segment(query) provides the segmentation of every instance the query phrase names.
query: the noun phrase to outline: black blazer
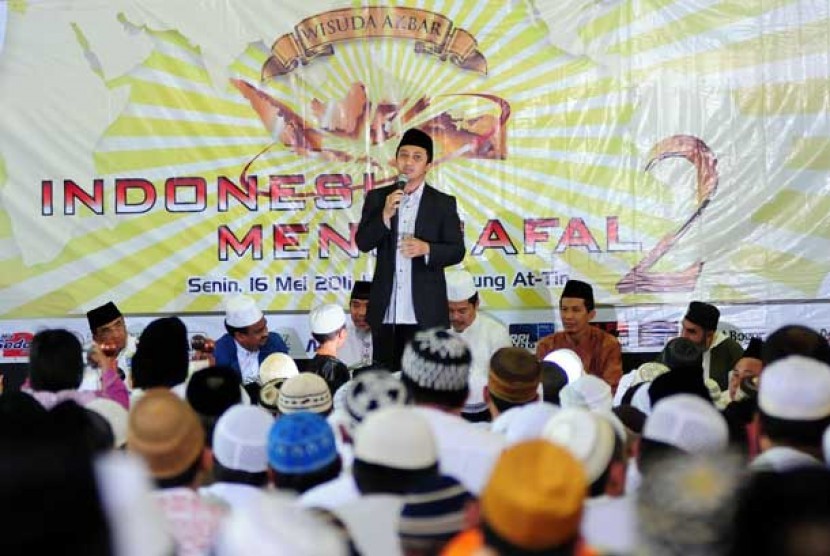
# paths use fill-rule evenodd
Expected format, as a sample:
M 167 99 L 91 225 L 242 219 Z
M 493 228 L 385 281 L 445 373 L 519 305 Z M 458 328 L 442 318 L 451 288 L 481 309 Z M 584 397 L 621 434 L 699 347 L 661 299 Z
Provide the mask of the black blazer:
M 414 236 L 430 244 L 429 265 L 423 257 L 412 258 L 412 291 L 414 309 L 419 328 L 439 327 L 450 328 L 444 268 L 461 262 L 465 254 L 464 240 L 455 198 L 425 184 L 415 223 Z M 366 196 L 356 236 L 356 242 L 359 249 L 365 253 L 377 248 L 377 260 L 371 289 L 367 320 L 375 331 L 382 324 L 391 296 L 395 261 L 396 239 L 383 222 L 382 214 L 387 196 L 396 189 L 393 185 L 370 191 Z M 397 214 L 392 220 L 393 230 L 397 225 Z

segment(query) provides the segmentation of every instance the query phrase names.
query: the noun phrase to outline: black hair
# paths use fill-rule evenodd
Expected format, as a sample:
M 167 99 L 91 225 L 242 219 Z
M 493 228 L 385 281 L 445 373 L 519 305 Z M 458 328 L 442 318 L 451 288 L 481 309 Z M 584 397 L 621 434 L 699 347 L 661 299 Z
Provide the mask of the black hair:
M 137 388 L 146 389 L 157 387 L 171 388 L 182 383 L 187 379 L 189 368 L 189 347 L 186 325 L 178 317 L 167 317 L 152 321 L 144 330 L 141 335 L 131 365 L 133 386 Z
M 523 406 L 538 400 L 534 399 L 523 402 L 513 402 L 505 400 L 497 396 L 491 391 L 488 388 L 490 399 L 501 414 L 507 411 L 512 408 L 517 407 Z
M 352 379 L 355 379 L 362 374 L 367 372 L 382 371 L 389 373 L 391 372 L 388 366 L 378 361 L 374 361 L 367 365 L 360 367 L 354 368 L 352 371 Z
M 568 298 L 571 299 L 579 299 L 583 300 L 586 311 L 589 313 L 595 309 L 595 301 L 592 296 L 591 299 L 587 299 L 579 295 L 569 295 Z M 559 306 L 561 309 L 562 298 L 567 296 L 561 295 L 559 302 Z
M 4 534 L 0 535 L 0 554 L 12 556 L 34 554 L 81 554 L 95 556 L 108 556 L 115 553 L 110 529 L 97 484 L 91 450 L 76 431 L 60 431 L 49 416 L 42 420 L 42 415 L 29 422 L 30 428 L 25 435 L 0 426 L 0 499 L 4 500 L 0 513 Z M 3 394 L 1 399 L 11 394 Z
M 492 414 L 487 410 L 471 413 L 462 411 L 461 416 L 465 421 L 472 423 L 492 422 Z
M 9 438 L 15 438 L 19 436 L 25 438 L 32 437 L 45 426 L 49 418 L 49 413 L 36 399 L 27 393 L 19 391 L 8 391 L 0 395 L 0 437 Z
M 801 325 L 787 325 L 776 330 L 765 341 L 762 348 L 762 360 L 765 366 L 775 361 L 791 355 L 799 355 L 811 358 L 825 363 L 830 364 L 830 346 L 827 339 L 814 329 Z
M 734 520 L 734 541 L 726 556 L 790 556 L 825 553 L 830 537 L 830 471 L 823 468 L 806 467 L 782 472 L 758 472 L 753 474 L 739 494 Z M 812 544 L 813 548 L 823 546 L 825 551 L 815 552 L 806 549 Z
M 363 494 L 406 494 L 422 481 L 438 474 L 438 463 L 419 469 L 400 469 L 366 462 L 356 458 L 353 463 L 352 472 L 359 491 Z
M 197 413 L 200 424 L 205 434 L 205 443 L 206 447 L 212 448 L 213 437 L 215 428 L 220 417 L 205 415 L 206 414 Z
M 56 405 L 50 412 L 50 417 L 57 433 L 64 435 L 75 435 L 90 453 L 98 455 L 105 453 L 113 449 L 115 440 L 112 428 L 108 421 L 102 416 L 94 411 L 82 407 L 73 401 L 67 400 Z
M 783 419 L 771 416 L 759 409 L 760 425 L 762 433 L 775 443 L 795 447 L 802 447 L 814 449 L 821 448 L 824 433 L 830 425 L 830 416 L 814 420 L 797 420 Z
M 342 461 L 339 454 L 332 462 L 321 468 L 312 472 L 306 473 L 284 473 L 271 468 L 274 478 L 274 482 L 277 489 L 291 491 L 301 494 L 319 485 L 327 482 L 336 478 L 340 475 L 342 468 Z
M 469 394 L 469 387 L 465 385 L 463 389 L 451 391 L 440 391 L 420 386 L 404 373 L 401 373 L 401 380 L 406 386 L 410 392 L 416 405 L 434 405 L 450 409 L 458 409 L 463 407 Z
M 214 453 L 213 464 L 213 476 L 216 482 L 220 482 L 249 485 L 255 487 L 265 487 L 268 483 L 268 476 L 267 471 L 257 472 L 249 472 L 227 468 L 218 461 Z
M 644 388 L 648 389 L 652 382 L 640 382 L 628 388 L 624 393 L 621 399 L 621 405 L 630 406 L 632 402 L 633 398 L 636 393 L 640 388 Z
M 336 330 L 324 334 L 311 332 L 313 338 L 317 343 L 321 345 L 327 342 L 335 340 L 340 332 L 346 328 L 345 325 Z
M 552 403 L 556 405 L 560 405 L 560 392 L 568 383 L 568 376 L 561 366 L 552 361 L 540 361 L 541 375 L 541 382 L 543 389 L 543 400 Z
M 600 476 L 591 483 L 589 490 L 589 497 L 597 497 L 605 494 L 608 482 L 610 478 L 610 473 L 612 465 L 617 462 L 621 463 L 625 461 L 625 445 L 614 430 L 614 446 L 611 458 Z
M 639 435 L 641 434 L 646 420 L 646 414 L 637 408 L 627 404 L 622 404 L 612 408 L 612 411 L 623 424 L 626 428 Z
M 65 329 L 49 329 L 36 333 L 31 342 L 29 360 L 29 377 L 31 385 L 34 390 L 57 392 L 63 390 L 73 390 L 79 387 L 82 380 L 84 367 L 81 343 L 75 335 Z
M 729 434 L 729 445 L 746 460 L 750 456 L 749 445 L 749 438 L 746 427 L 752 422 L 757 411 L 757 398 L 745 398 L 740 400 L 730 402 L 721 412 L 727 423 Z
M 663 442 L 641 437 L 639 445 L 639 449 L 637 462 L 639 471 L 644 477 L 649 474 L 651 470 L 665 460 L 677 457 L 683 457 L 688 453 L 672 445 Z
M 572 556 L 575 552 L 578 539 L 578 534 L 573 538 L 558 545 L 536 550 L 522 548 L 501 537 L 484 519 L 481 524 L 481 530 L 484 540 L 484 545 L 495 550 L 499 555 L 520 556 Z
M 231 337 L 235 337 L 235 334 L 239 333 L 243 334 L 247 334 L 249 332 L 251 325 L 244 327 L 234 327 L 229 325 L 225 321 L 224 326 L 226 331 Z
M 182 472 L 175 476 L 167 478 L 155 478 L 155 483 L 158 489 L 163 489 L 181 487 L 190 487 L 194 482 L 201 468 L 202 459 L 202 452 L 199 453 L 189 467 Z

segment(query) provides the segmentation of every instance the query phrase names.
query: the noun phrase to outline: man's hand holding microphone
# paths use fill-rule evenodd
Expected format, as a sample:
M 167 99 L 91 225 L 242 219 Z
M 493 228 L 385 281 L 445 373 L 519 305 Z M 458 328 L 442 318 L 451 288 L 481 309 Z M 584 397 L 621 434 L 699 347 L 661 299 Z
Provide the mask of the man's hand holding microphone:
M 397 235 L 397 226 L 392 227 L 392 219 L 398 211 L 401 204 L 404 200 L 406 194 L 404 190 L 409 178 L 404 174 L 400 174 L 395 182 L 395 190 L 389 194 L 386 198 L 382 216 L 385 224 Z M 413 258 L 421 256 L 428 255 L 430 250 L 428 243 L 414 237 L 410 233 L 405 233 L 399 243 L 399 247 L 402 255 L 407 258 Z

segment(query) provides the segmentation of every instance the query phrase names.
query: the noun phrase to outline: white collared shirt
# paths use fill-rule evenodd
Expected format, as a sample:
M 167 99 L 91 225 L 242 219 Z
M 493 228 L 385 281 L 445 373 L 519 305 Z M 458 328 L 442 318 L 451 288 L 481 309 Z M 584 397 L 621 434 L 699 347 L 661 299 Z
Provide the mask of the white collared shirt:
M 367 330 L 365 331 L 357 329 L 350 321 L 347 325 L 347 334 L 345 342 L 337 351 L 337 356 L 347 367 L 352 368 L 360 367 L 372 364 L 373 354 L 373 348 L 371 331 Z
M 398 216 L 395 273 L 393 280 L 393 290 L 383 323 L 412 324 L 417 324 L 412 294 L 412 260 L 403 256 L 400 250 L 400 245 L 403 238 L 409 236 L 414 236 L 416 220 L 424 189 L 424 182 L 416 190 L 409 194 L 405 194 L 399 208 Z
M 459 333 L 469 346 L 472 353 L 471 376 L 475 375 L 484 379 L 485 383 L 488 375 L 490 358 L 499 349 L 503 347 L 512 347 L 512 342 L 507 327 L 495 319 L 478 311 L 474 320 L 466 329 Z
M 259 350 L 253 352 L 249 351 L 235 340 L 234 340 L 237 350 L 237 361 L 238 361 L 243 384 L 246 384 L 257 381 L 259 377 L 259 363 L 258 358 Z

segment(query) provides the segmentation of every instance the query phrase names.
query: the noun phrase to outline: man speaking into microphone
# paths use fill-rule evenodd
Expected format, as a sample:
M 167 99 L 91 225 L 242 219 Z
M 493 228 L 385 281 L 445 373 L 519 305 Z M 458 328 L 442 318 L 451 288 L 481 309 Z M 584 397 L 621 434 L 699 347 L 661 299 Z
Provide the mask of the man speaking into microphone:
M 464 257 L 465 247 L 455 198 L 438 191 L 425 182 L 427 172 L 432 168 L 433 144 L 429 135 L 415 128 L 405 132 L 397 148 L 395 164 L 400 174 L 393 185 L 371 190 L 366 196 L 356 236 L 357 247 L 364 253 L 376 248 L 377 260 L 371 289 L 367 319 L 372 329 L 374 359 L 395 371 L 399 369 L 404 346 L 418 330 L 436 327 L 450 328 L 444 268 L 459 263 Z

